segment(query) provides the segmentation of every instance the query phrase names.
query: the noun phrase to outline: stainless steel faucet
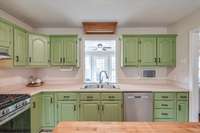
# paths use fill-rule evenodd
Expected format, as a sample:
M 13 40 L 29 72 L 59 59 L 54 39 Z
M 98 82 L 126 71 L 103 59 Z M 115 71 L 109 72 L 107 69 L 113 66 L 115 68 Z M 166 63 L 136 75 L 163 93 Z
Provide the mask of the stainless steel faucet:
M 102 73 L 105 73 L 106 77 L 106 79 L 109 79 L 108 73 L 105 71 L 101 71 L 99 74 L 99 84 L 101 84 L 103 82 Z

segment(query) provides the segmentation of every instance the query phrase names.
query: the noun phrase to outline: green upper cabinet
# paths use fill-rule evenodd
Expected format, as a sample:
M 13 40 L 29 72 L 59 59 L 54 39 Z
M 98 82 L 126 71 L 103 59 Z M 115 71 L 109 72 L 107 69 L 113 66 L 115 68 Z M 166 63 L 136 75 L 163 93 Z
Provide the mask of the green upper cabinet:
M 43 93 L 42 96 L 42 127 L 45 128 L 53 128 L 55 124 L 54 114 L 55 110 L 54 93 Z
M 39 94 L 37 94 L 31 97 L 31 133 L 39 133 L 41 129 L 41 118 L 42 106 L 41 95 Z
M 102 105 L 101 120 L 104 121 L 122 121 L 122 102 L 120 101 L 102 101 Z
M 156 64 L 157 59 L 156 58 L 156 37 L 152 36 L 154 37 L 150 36 L 143 36 L 145 37 L 140 37 L 139 46 L 140 57 L 139 58 L 140 66 L 155 66 Z
M 64 40 L 64 53 L 63 51 L 64 55 L 63 54 L 64 58 L 64 65 L 75 66 L 77 62 L 77 56 L 76 58 L 77 54 L 77 51 L 76 53 L 77 47 L 77 36 L 67 36 L 69 37 L 65 37 Z
M 100 108 L 100 101 L 80 101 L 80 120 L 83 121 L 100 121 L 100 111 L 101 113 Z
M 157 41 L 157 49 L 158 65 L 161 66 L 172 66 L 176 64 L 176 36 L 158 36 Z
M 51 65 L 55 66 L 59 66 L 63 65 L 68 66 L 77 66 L 77 36 L 75 35 L 69 35 L 65 36 L 51 36 Z
M 15 27 L 14 30 L 14 65 L 17 66 L 23 66 L 27 65 L 27 64 L 28 56 L 27 58 L 28 47 L 27 32 L 25 30 Z
M 39 35 L 33 34 L 29 34 L 29 65 L 36 66 L 48 66 L 49 62 L 49 38 L 46 36 Z
M 138 37 L 130 36 L 123 36 L 123 65 L 126 66 L 138 66 L 138 56 L 139 52 L 138 45 Z
M 61 37 L 51 37 L 50 41 L 51 39 L 51 65 L 58 66 L 63 64 L 63 38 Z
M 175 66 L 176 62 L 176 35 L 124 35 L 123 38 L 123 52 L 122 50 L 123 56 L 122 61 L 124 67 L 133 66 Z
M 5 47 L 9 48 L 12 47 L 13 39 L 13 27 L 12 25 L 8 23 L 3 20 L 0 19 L 0 47 Z

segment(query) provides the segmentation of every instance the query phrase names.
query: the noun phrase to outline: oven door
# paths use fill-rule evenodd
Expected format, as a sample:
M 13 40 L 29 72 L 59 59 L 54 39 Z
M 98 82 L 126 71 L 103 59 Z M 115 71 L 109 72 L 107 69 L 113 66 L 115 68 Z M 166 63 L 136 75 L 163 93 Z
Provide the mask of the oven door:
M 31 132 L 30 127 L 30 109 L 27 110 L 22 113 L 18 115 L 14 118 L 10 120 L 4 124 L 0 126 L 0 133 L 29 133 Z

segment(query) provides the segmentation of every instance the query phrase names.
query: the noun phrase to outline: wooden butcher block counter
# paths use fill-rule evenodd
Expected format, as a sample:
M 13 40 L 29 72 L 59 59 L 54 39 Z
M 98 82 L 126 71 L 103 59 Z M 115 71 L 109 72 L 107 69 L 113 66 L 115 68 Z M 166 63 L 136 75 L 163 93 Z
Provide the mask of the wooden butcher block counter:
M 159 122 L 62 122 L 57 125 L 57 126 L 53 131 L 53 133 L 200 133 L 200 123 L 185 123 L 161 122 L 157 123 Z

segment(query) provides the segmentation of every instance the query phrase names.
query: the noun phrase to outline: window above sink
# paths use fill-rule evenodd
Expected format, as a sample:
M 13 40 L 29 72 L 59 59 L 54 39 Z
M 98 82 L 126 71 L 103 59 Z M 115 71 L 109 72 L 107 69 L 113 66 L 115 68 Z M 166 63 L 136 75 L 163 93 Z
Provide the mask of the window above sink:
M 86 40 L 85 43 L 85 83 L 99 83 L 101 77 L 102 82 L 116 83 L 116 41 L 114 40 Z M 101 74 L 100 74 L 103 70 L 105 72 Z M 105 73 L 107 74 L 104 74 Z

